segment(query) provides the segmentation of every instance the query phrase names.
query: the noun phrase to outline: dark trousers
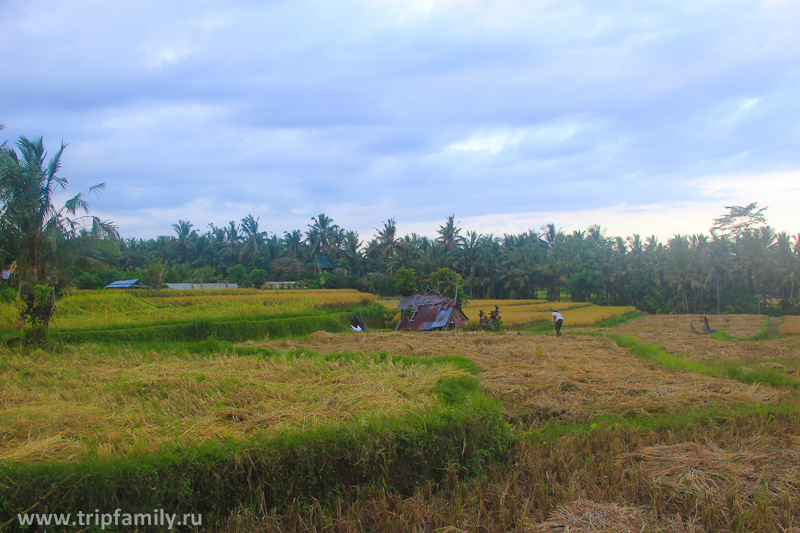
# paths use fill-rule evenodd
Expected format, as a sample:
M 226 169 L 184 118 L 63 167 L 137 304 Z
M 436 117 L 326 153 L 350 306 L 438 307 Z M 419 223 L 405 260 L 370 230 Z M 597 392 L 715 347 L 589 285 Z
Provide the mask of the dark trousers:
M 563 319 L 559 319 L 555 321 L 555 331 L 557 336 L 561 336 L 561 328 L 563 323 Z

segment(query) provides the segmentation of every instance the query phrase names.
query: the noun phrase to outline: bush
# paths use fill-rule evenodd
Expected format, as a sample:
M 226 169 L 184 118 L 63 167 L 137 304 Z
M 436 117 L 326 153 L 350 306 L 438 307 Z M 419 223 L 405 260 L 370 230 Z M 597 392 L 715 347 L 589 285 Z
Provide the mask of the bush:
M 227 276 L 231 283 L 237 284 L 242 287 L 246 281 L 247 277 L 247 272 L 245 267 L 241 264 L 237 264 L 232 266 L 227 269 Z
M 255 288 L 261 288 L 265 283 L 267 278 L 267 274 L 266 270 L 262 269 L 254 269 L 247 275 L 247 280 L 250 285 Z

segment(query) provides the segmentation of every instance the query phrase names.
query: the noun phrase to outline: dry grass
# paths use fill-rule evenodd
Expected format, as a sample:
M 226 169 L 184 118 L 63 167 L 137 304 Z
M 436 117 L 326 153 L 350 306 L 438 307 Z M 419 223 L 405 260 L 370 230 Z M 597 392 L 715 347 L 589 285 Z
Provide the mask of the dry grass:
M 396 332 L 355 335 L 329 335 L 291 341 L 279 341 L 265 346 L 286 350 L 297 347 L 308 348 L 324 353 L 385 351 L 405 355 L 461 355 L 473 359 L 482 371 L 482 382 L 489 393 L 501 400 L 508 417 L 526 425 L 535 425 L 549 419 L 573 420 L 586 419 L 598 414 L 627 415 L 654 413 L 733 404 L 773 402 L 783 394 L 767 387 L 747 385 L 735 381 L 687 373 L 679 373 L 658 369 L 604 338 L 576 336 L 555 337 L 520 333 L 501 335 L 486 335 L 479 333 L 448 333 L 438 332 L 422 334 Z
M 800 335 L 800 316 L 783 316 L 783 322 L 780 326 L 779 333 L 783 335 Z
M 664 524 L 659 522 L 646 508 L 620 505 L 615 503 L 600 503 L 582 498 L 559 507 L 549 518 L 546 522 L 528 525 L 526 531 L 533 533 L 555 533 L 569 531 L 591 533 L 638 533 L 649 530 L 656 530 L 665 531 Z
M 659 491 L 664 501 L 663 507 L 673 511 L 680 510 L 686 502 L 703 502 L 721 512 L 738 512 L 751 510 L 760 501 L 800 501 L 800 439 L 794 436 L 784 440 L 757 435 L 745 440 L 733 442 L 724 447 L 711 442 L 701 443 L 693 442 L 647 447 L 621 457 L 620 466 L 626 468 L 634 475 L 643 476 L 654 491 Z
M 602 427 L 587 434 L 570 434 L 542 447 L 523 442 L 512 450 L 508 462 L 492 466 L 486 476 L 461 480 L 453 467 L 438 485 L 425 484 L 412 495 L 401 496 L 372 486 L 359 491 L 355 498 L 338 498 L 329 506 L 317 503 L 279 513 L 266 507 L 242 509 L 232 513 L 223 531 L 231 533 L 246 532 L 275 533 L 288 531 L 337 533 L 370 531 L 463 533 L 469 531 L 550 533 L 585 532 L 643 533 L 648 532 L 694 533 L 724 531 L 797 532 L 800 513 L 796 465 L 798 448 L 791 435 L 799 431 L 797 419 L 752 425 L 746 420 L 731 421 L 728 427 L 692 425 L 685 436 L 679 431 L 629 431 Z M 701 491 L 694 490 L 694 479 L 680 480 L 681 469 L 690 476 L 700 468 L 708 479 L 722 477 L 726 480 L 705 482 Z M 678 483 L 675 494 L 664 488 L 665 477 Z M 770 489 L 751 493 L 760 476 Z M 762 433 L 785 436 L 781 439 L 764 437 Z M 766 465 L 765 474 L 759 474 L 759 465 Z
M 465 374 L 451 367 L 398 366 L 391 361 L 377 363 L 361 358 L 326 361 L 318 357 L 277 357 L 261 359 L 220 354 L 212 358 L 196 356 L 179 357 L 166 353 L 126 351 L 113 356 L 91 347 L 80 347 L 57 354 L 38 353 L 24 355 L 0 352 L 0 460 L 26 461 L 69 460 L 88 455 L 104 458 L 122 454 L 151 452 L 167 442 L 191 443 L 214 438 L 245 438 L 256 433 L 355 419 L 375 412 L 388 415 L 438 402 L 432 391 L 438 379 Z

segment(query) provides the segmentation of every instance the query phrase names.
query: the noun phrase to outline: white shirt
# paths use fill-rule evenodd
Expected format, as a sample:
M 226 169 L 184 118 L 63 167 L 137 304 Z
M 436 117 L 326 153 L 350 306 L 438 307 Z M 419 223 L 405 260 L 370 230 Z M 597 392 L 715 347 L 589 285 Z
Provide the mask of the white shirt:
M 552 315 L 556 320 L 563 320 L 563 316 L 559 313 L 557 312 L 553 312 Z

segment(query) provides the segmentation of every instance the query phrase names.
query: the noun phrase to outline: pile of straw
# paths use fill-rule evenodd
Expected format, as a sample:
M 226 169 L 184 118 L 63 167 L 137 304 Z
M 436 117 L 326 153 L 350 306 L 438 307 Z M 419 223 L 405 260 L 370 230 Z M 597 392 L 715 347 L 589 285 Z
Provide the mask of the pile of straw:
M 736 442 L 723 446 L 710 442 L 705 443 L 687 442 L 671 445 L 648 447 L 622 457 L 620 463 L 635 475 L 645 477 L 653 489 L 661 491 L 666 497 L 666 511 L 680 510 L 688 502 L 704 502 L 718 509 L 731 509 L 746 510 L 756 505 L 757 495 L 763 495 L 772 500 L 785 501 L 796 509 L 800 506 L 800 438 L 788 436 L 785 443 L 773 438 L 757 436 L 740 443 Z
M 598 503 L 583 498 L 557 508 L 551 515 L 547 521 L 542 523 L 529 525 L 525 530 L 534 533 L 580 532 L 595 533 L 637 533 L 641 531 L 653 530 L 654 521 L 643 508 L 622 506 L 612 503 Z

